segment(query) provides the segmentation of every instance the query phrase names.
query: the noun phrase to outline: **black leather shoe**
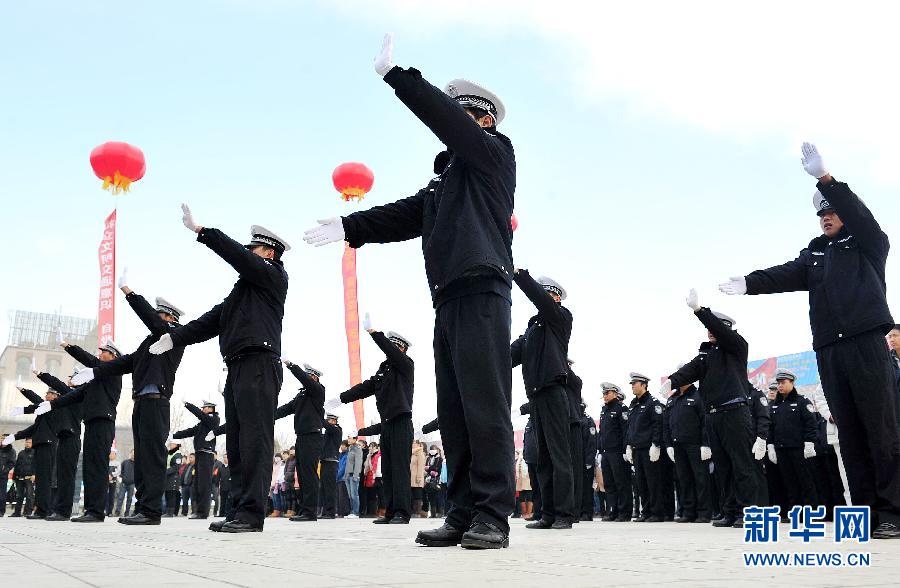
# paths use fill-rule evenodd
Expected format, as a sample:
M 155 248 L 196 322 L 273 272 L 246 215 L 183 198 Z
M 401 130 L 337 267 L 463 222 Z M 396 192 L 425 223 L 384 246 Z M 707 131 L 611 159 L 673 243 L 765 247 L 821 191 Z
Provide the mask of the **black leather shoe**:
M 228 533 L 239 533 L 262 532 L 262 527 L 241 521 L 237 520 L 232 520 L 221 527 L 221 532 Z
M 378 517 L 371 522 L 374 524 L 388 524 L 390 523 L 392 519 L 385 517 Z
M 551 529 L 555 522 L 544 519 L 541 519 L 534 522 L 530 523 L 526 525 L 526 529 Z
M 444 523 L 444 525 L 436 529 L 419 531 L 415 540 L 416 543 L 429 547 L 451 547 L 460 544 L 464 534 L 463 531 L 452 526 L 448 523 Z
M 617 517 L 609 516 L 603 516 L 601 519 L 601 521 L 606 522 L 610 522 L 615 521 Z
M 743 528 L 744 526 L 744 521 L 743 517 L 737 517 L 734 522 L 732 526 L 735 528 Z
M 710 519 L 705 517 L 699 517 L 689 522 L 698 523 L 708 524 L 710 523 Z
M 469 549 L 499 549 L 509 547 L 509 540 L 508 535 L 495 525 L 483 521 L 474 523 L 463 535 L 460 543 L 462 548 Z
M 734 518 L 727 517 L 723 517 L 723 518 L 712 521 L 712 526 L 717 527 L 727 527 L 729 528 L 733 526 L 735 522 Z
M 632 520 L 635 522 L 641 523 L 646 522 L 649 517 L 644 516 L 640 516 Z
M 573 525 L 573 521 L 566 519 L 556 519 L 553 523 L 551 527 L 552 529 L 557 530 L 572 529 Z
M 86 513 L 78 517 L 70 518 L 71 522 L 82 523 L 100 523 L 104 522 L 104 518 L 101 518 L 89 513 Z
M 119 523 L 127 525 L 160 525 L 162 521 L 158 518 L 151 518 L 142 513 L 137 513 L 131 516 L 118 519 Z
M 45 520 L 48 516 L 44 514 L 32 513 L 33 514 L 26 515 L 25 519 L 26 518 L 30 520 Z
M 189 520 L 204 520 L 208 518 L 208 515 L 206 515 L 196 514 L 196 513 L 189 516 Z
M 57 522 L 64 521 L 68 522 L 69 521 L 69 517 L 64 516 L 57 513 L 53 513 L 52 515 L 48 516 L 45 520 L 49 521 L 53 521 Z
M 396 515 L 390 520 L 390 524 L 409 524 L 409 519 L 404 517 L 401 515 Z
M 676 517 L 673 522 L 680 523 L 690 523 L 694 522 L 695 518 L 689 517 Z
M 660 517 L 656 516 L 651 516 L 646 518 L 644 522 L 651 523 L 657 523 L 664 522 L 664 519 Z
M 15 512 L 10 515 L 11 518 L 20 517 L 22 516 L 21 513 L 17 513 Z
M 627 515 L 620 515 L 619 517 L 615 519 L 615 522 L 631 522 L 631 518 Z
M 877 539 L 896 539 L 900 538 L 900 526 L 889 522 L 880 523 L 872 533 L 872 538 Z
M 289 518 L 290 521 L 297 522 L 314 522 L 318 519 L 315 517 L 307 514 L 301 515 L 296 515 Z
M 321 519 L 332 520 L 336 519 L 336 515 L 332 515 L 322 515 L 317 518 Z
M 583 514 L 579 519 L 580 522 L 588 522 L 593 521 L 593 517 L 591 515 Z
M 216 532 L 220 532 L 224 526 L 230 521 L 224 519 L 223 520 L 212 522 L 209 526 L 209 530 Z

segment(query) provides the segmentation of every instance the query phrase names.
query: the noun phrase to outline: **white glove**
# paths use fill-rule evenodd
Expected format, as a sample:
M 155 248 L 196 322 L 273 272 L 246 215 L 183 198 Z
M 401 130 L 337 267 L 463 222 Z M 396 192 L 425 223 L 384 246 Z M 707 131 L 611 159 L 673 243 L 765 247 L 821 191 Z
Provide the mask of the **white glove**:
M 42 401 L 35 410 L 34 413 L 36 416 L 44 414 L 51 411 L 52 409 L 51 403 L 48 401 Z
M 11 417 L 21 416 L 24 415 L 24 407 L 13 407 L 10 412 L 9 415 Z
M 368 331 L 372 329 L 372 322 L 370 316 L 370 315 L 367 311 L 364 316 L 363 325 L 363 330 Z
M 343 241 L 345 238 L 345 234 L 342 217 L 333 217 L 328 219 L 318 220 L 319 226 L 315 227 L 304 232 L 304 241 L 308 244 L 317 246 L 317 247 L 331 243 Z
M 127 286 L 128 281 L 127 276 L 127 267 L 124 267 L 120 277 L 117 282 L 117 288 L 121 289 Z
M 710 447 L 705 446 L 701 446 L 700 453 L 701 461 L 708 461 L 712 456 L 712 452 Z
M 686 299 L 686 303 L 691 309 L 695 311 L 699 310 L 700 306 L 698 296 L 696 290 L 692 288 L 689 293 Z
M 205 438 L 206 441 L 211 441 L 215 439 L 215 434 L 213 430 L 209 431 Z
M 777 464 L 777 456 L 774 444 L 769 444 L 767 447 L 769 461 L 774 464 Z
M 152 354 L 159 355 L 173 349 L 174 345 L 170 334 L 163 334 L 157 342 L 153 343 L 149 348 L 149 352 Z
M 816 451 L 813 442 L 804 442 L 804 450 L 803 454 L 805 459 L 808 459 L 816 456 Z
M 57 345 L 62 346 L 63 346 L 64 343 L 64 339 L 62 331 L 60 327 L 57 327 L 56 339 Z
M 623 456 L 625 460 L 629 463 L 633 463 L 632 456 L 632 450 L 631 446 L 627 446 L 625 452 Z
M 79 371 L 71 378 L 72 384 L 76 386 L 88 383 L 94 379 L 94 372 L 93 368 L 86 368 Z
M 393 43 L 393 33 L 386 33 L 383 39 L 383 43 L 380 54 L 374 59 L 374 69 L 380 76 L 384 77 L 394 66 L 392 61 Z
M 659 391 L 660 395 L 665 399 L 671 395 L 672 391 L 672 384 L 671 380 L 667 378 L 662 384 Z
M 804 142 L 801 147 L 802 156 L 801 161 L 805 171 L 810 175 L 818 179 L 828 174 L 824 166 L 822 158 L 814 144 Z
M 661 453 L 660 447 L 654 444 L 649 448 L 649 458 L 651 462 L 655 462 L 659 460 Z
M 729 278 L 729 281 L 719 284 L 719 290 L 723 293 L 729 295 L 743 295 L 747 293 L 746 280 L 744 276 L 734 276 Z
M 175 439 L 170 435 L 167 439 L 165 445 L 167 446 L 175 443 Z
M 335 398 L 330 400 L 325 403 L 323 408 L 326 410 L 332 410 L 341 406 L 343 404 L 339 398 Z
M 761 460 L 765 456 L 766 452 L 766 440 L 758 437 L 757 438 L 752 448 L 753 453 L 756 460 Z
M 667 447 L 666 450 L 667 455 L 670 460 L 674 463 L 675 461 L 675 455 L 674 448 L 672 447 Z
M 183 212 L 182 221 L 186 228 L 194 232 L 198 232 L 198 226 L 196 225 L 190 209 L 186 204 L 182 203 L 181 207 Z
M 4 446 L 7 446 L 11 444 L 15 441 L 15 436 L 13 435 L 8 435 L 8 436 L 4 438 L 1 444 Z
M 21 390 L 23 388 L 22 384 L 23 384 L 21 375 L 17 375 L 16 389 L 17 388 Z

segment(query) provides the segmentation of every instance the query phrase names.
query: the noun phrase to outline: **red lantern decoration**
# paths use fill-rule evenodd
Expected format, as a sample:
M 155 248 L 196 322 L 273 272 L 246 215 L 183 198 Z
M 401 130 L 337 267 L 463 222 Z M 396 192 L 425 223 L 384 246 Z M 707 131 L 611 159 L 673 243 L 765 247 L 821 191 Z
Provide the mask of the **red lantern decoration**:
M 130 184 L 141 179 L 145 174 L 146 166 L 143 152 L 135 146 L 122 142 L 107 142 L 95 148 L 90 155 L 90 162 L 96 176 L 103 181 L 103 189 L 110 190 L 115 194 L 129 191 Z
M 332 175 L 333 184 L 336 190 L 340 192 L 344 201 L 348 201 L 352 199 L 361 200 L 372 188 L 374 181 L 374 175 L 371 169 L 362 163 L 352 162 L 347 162 L 336 167 Z
M 519 224 L 516 215 L 513 213 L 511 216 L 510 221 L 512 232 L 515 232 L 517 229 Z

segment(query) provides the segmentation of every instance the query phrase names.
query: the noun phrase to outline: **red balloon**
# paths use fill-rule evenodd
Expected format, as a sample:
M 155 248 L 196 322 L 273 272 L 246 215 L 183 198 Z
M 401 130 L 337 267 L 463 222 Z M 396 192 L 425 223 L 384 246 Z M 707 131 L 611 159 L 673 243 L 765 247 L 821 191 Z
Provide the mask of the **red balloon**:
M 517 216 L 513 213 L 510 218 L 511 228 L 514 233 L 517 229 L 519 224 L 518 221 Z
M 96 176 L 104 181 L 103 188 L 110 189 L 115 193 L 128 190 L 131 183 L 140 180 L 145 174 L 146 166 L 143 152 L 135 146 L 122 142 L 107 142 L 95 148 L 90 155 L 90 162 Z
M 333 184 L 336 190 L 340 192 L 344 200 L 347 201 L 354 198 L 360 200 L 371 190 L 374 182 L 374 175 L 371 169 L 364 164 L 356 162 L 347 162 L 336 167 L 332 175 Z

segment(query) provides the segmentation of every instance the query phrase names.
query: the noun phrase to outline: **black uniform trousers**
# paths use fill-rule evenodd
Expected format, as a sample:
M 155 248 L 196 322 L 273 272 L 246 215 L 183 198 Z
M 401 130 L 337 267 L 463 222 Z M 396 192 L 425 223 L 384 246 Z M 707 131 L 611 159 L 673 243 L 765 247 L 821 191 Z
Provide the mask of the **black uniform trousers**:
M 15 479 L 16 497 L 16 505 L 14 510 L 15 516 L 21 516 L 23 504 L 24 502 L 25 515 L 31 514 L 34 504 L 34 485 L 32 480 L 24 479 Z
M 616 450 L 612 451 L 604 451 L 601 460 L 601 467 L 606 496 L 607 516 L 611 518 L 626 517 L 630 518 L 632 514 L 632 491 L 631 466 L 625 460 L 621 451 Z
M 75 487 L 75 480 L 78 458 L 81 448 L 81 440 L 79 435 L 64 435 L 58 438 L 56 456 L 56 479 L 57 485 L 51 508 L 52 512 L 67 517 L 71 517 Z M 107 471 L 108 469 L 108 453 L 107 455 Z
M 752 445 L 754 440 L 749 407 L 744 404 L 732 409 L 713 412 L 707 415 L 708 430 L 716 480 L 721 499 L 720 505 L 722 514 L 729 518 L 743 518 L 743 507 L 751 506 L 756 502 L 758 493 Z
M 659 495 L 661 515 L 668 520 L 673 519 L 676 509 L 675 499 L 676 493 L 675 468 L 673 462 L 667 458 L 665 448 L 661 447 L 661 456 L 659 461 L 660 467 L 660 490 Z
M 232 500 L 234 511 L 232 519 L 262 528 L 264 523 L 272 474 L 271 466 L 274 449 L 274 422 L 278 395 L 283 379 L 282 366 L 277 355 L 266 353 L 254 353 L 230 361 L 224 392 L 226 424 L 226 445 L 232 481 Z
M 764 462 L 767 461 L 764 455 L 764 458 L 760 460 L 755 460 L 755 467 L 754 471 L 757 485 L 757 492 L 756 499 L 754 504 L 760 506 L 765 506 L 769 505 L 769 487 Z
M 584 461 L 583 448 L 583 440 L 580 423 L 569 423 L 568 437 L 573 484 L 573 514 L 575 521 L 580 517 L 582 497 Z
M 885 521 L 900 523 L 900 431 L 898 427 L 894 374 L 888 350 L 881 332 L 873 330 L 827 346 L 817 350 L 817 362 L 824 392 L 839 434 L 841 452 L 853 505 L 868 505 L 872 508 L 873 526 Z
M 511 416 L 512 372 L 510 352 L 511 302 L 496 294 L 485 293 L 466 296 L 448 301 L 436 308 L 434 346 L 438 416 L 441 426 L 441 437 L 448 469 L 448 505 L 447 522 L 455 528 L 465 530 L 474 522 L 486 521 L 509 533 L 508 517 L 513 513 L 515 500 L 514 441 Z
M 193 503 L 193 514 L 205 517 L 209 517 L 211 499 L 214 458 L 212 453 L 197 451 L 195 455 L 195 462 L 196 468 L 192 483 L 191 495 Z
M 337 479 L 338 461 L 321 461 L 320 482 L 320 489 L 322 508 L 322 517 L 329 517 L 335 516 L 336 512 L 337 488 Z M 303 492 L 302 483 L 301 481 L 301 493 Z
M 139 396 L 134 399 L 132 422 L 135 457 L 135 495 L 136 501 L 134 512 L 141 513 L 148 518 L 159 519 L 162 515 L 162 498 L 166 487 L 167 451 L 166 443 L 170 427 L 170 409 L 169 400 L 163 397 L 155 398 L 143 398 Z M 167 496 L 167 509 L 178 511 L 178 501 L 170 503 Z
M 324 436 L 319 432 L 296 435 L 295 449 L 297 474 L 300 485 L 296 508 L 296 514 L 316 518 L 320 482 L 318 472 L 318 465 L 324 442 Z M 288 486 L 293 488 L 293 480 L 285 480 Z
M 114 420 L 99 418 L 85 423 L 83 447 L 84 512 L 103 519 L 105 515 L 105 509 L 109 472 L 109 456 L 115 433 L 115 425 Z
M 769 505 L 774 506 L 780 506 L 781 517 L 785 517 L 790 509 L 788 503 L 788 496 L 782 479 L 781 470 L 778 464 L 774 464 L 765 457 L 765 466 Z
M 568 408 L 565 388 L 561 385 L 557 384 L 543 388 L 530 399 L 531 413 L 538 453 L 538 478 L 541 491 L 543 520 L 552 522 L 558 519 L 570 521 L 574 520 L 575 506 L 574 483 L 569 438 Z
M 527 463 L 529 479 L 532 490 L 532 517 L 534 520 L 538 520 L 542 518 L 542 500 L 540 490 L 539 480 L 537 474 L 537 467 L 536 463 Z
M 414 436 L 413 426 L 410 414 L 404 414 L 382 422 L 381 445 L 381 460 L 384 498 L 387 518 L 398 516 L 409 520 L 411 515 L 411 474 L 410 470 L 411 448 Z
M 650 447 L 638 448 L 632 447 L 632 459 L 634 466 L 636 480 L 641 503 L 641 518 L 655 517 L 664 518 L 662 499 L 663 476 L 661 458 L 654 462 L 650 461 L 649 452 Z
M 581 503 L 580 507 L 581 515 L 593 519 L 594 510 L 593 489 L 594 471 L 593 467 L 588 468 L 583 465 L 581 469 L 580 475 L 582 479 L 581 490 Z
M 815 465 L 811 460 L 803 457 L 803 448 L 776 448 L 778 465 L 788 498 L 788 511 L 791 507 L 807 505 L 814 506 L 820 504 L 811 468 Z
M 687 519 L 706 518 L 711 518 L 711 510 L 708 463 L 700 459 L 700 446 L 695 444 L 679 444 L 674 444 L 675 469 L 679 484 L 679 496 L 682 509 L 682 516 Z

